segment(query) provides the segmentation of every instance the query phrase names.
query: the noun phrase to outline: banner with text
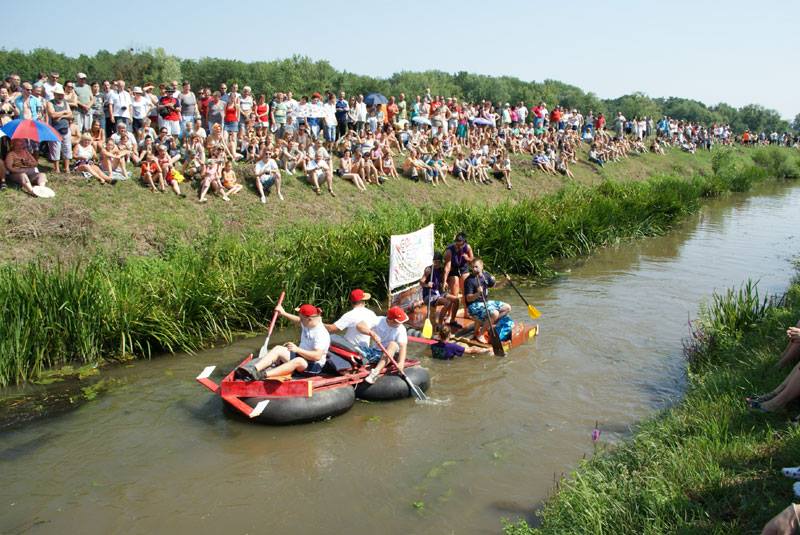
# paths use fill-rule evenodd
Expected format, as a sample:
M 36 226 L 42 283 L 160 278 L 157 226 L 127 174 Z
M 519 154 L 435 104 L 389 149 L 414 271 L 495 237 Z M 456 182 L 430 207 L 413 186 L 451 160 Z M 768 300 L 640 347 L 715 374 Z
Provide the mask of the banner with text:
M 425 268 L 431 265 L 434 252 L 434 228 L 432 224 L 419 230 L 409 234 L 391 236 L 390 266 L 389 281 L 390 291 L 407 284 L 418 281 L 421 277 Z

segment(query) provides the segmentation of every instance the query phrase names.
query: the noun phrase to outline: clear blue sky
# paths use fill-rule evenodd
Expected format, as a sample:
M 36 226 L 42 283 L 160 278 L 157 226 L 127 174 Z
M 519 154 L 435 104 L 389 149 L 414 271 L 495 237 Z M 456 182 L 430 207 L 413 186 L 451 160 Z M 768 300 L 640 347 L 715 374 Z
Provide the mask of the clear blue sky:
M 682 96 L 713 104 L 723 101 L 737 107 L 754 102 L 777 110 L 788 120 L 800 112 L 797 25 L 800 20 L 800 1 L 695 0 L 641 1 L 601 0 L 542 1 L 410 0 L 403 2 L 294 0 L 287 2 L 245 0 L 202 2 L 139 0 L 131 2 L 39 0 L 36 4 L 36 23 L 46 30 L 38 31 L 20 22 L 30 19 L 31 3 L 13 1 L 3 7 L 6 21 L 20 21 L 3 29 L 0 47 L 24 49 L 46 47 L 71 55 L 132 47 L 160 47 L 182 58 L 223 57 L 246 61 L 276 59 L 298 54 L 329 61 L 336 69 L 382 77 L 401 70 L 439 69 L 449 72 L 464 70 L 483 74 L 516 76 L 524 80 L 557 79 L 608 98 L 639 90 L 651 96 Z

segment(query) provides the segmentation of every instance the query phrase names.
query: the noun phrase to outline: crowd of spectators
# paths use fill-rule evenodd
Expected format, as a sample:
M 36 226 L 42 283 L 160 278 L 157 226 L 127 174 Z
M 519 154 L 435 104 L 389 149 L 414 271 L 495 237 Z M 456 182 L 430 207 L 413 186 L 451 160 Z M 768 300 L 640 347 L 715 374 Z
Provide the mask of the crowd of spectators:
M 581 143 L 588 147 L 588 162 L 599 167 L 637 153 L 664 153 L 664 146 L 676 146 L 690 153 L 718 144 L 747 143 L 797 145 L 797 139 L 788 134 L 745 132 L 736 137 L 728 125 L 704 125 L 667 117 L 626 117 L 620 112 L 608 120 L 603 114 L 538 103 L 530 107 L 525 103 L 462 102 L 457 98 L 426 94 L 408 100 L 404 94 L 392 97 L 318 93 L 297 98 L 291 92 L 255 95 L 250 86 L 220 84 L 217 90 L 205 87 L 195 93 L 189 81 L 129 87 L 124 80 L 89 82 L 85 73 L 77 73 L 74 80 L 61 80 L 59 73 L 52 72 L 29 84 L 13 74 L 0 83 L 0 123 L 19 118 L 48 122 L 63 138 L 41 147 L 32 142 L 15 142 L 0 175 L 32 194 L 32 186 L 47 183 L 37 165 L 18 166 L 27 151 L 26 164 L 34 164 L 40 155 L 51 162 L 55 173 L 78 173 L 107 185 L 136 175 L 150 191 L 172 191 L 182 196 L 181 184 L 188 179 L 197 180 L 198 200 L 205 203 L 209 190 L 226 200 L 243 189 L 233 162 L 255 163 L 255 188 L 264 204 L 273 187 L 282 201 L 281 174 L 301 173 L 318 195 L 323 185 L 334 196 L 335 176 L 350 182 L 360 191 L 402 175 L 417 181 L 450 186 L 449 179 L 474 184 L 502 183 L 511 190 L 512 154 L 528 155 L 534 168 L 546 173 L 573 176 L 571 166 L 578 162 Z

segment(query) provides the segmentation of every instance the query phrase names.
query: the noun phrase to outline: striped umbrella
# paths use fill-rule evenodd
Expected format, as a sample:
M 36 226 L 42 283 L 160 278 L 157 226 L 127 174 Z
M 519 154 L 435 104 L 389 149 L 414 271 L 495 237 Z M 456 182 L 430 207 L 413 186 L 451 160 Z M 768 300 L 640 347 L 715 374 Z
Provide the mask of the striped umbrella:
M 49 141 L 59 141 L 63 138 L 53 127 L 41 121 L 26 119 L 18 119 L 10 122 L 0 128 L 10 139 L 25 139 L 32 140 L 36 142 Z

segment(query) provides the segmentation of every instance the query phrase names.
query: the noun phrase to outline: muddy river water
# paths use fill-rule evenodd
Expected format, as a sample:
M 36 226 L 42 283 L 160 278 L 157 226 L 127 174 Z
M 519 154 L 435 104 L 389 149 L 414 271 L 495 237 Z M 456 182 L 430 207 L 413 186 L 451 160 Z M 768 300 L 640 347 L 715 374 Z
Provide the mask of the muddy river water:
M 549 286 L 523 289 L 542 312 L 540 337 L 502 359 L 483 357 L 443 363 L 422 357 L 432 374 L 430 396 L 443 402 L 424 406 L 409 400 L 383 404 L 359 402 L 346 414 L 322 423 L 280 428 L 254 425 L 224 416 L 220 401 L 193 380 L 206 364 L 228 369 L 262 341 L 250 339 L 192 356 L 178 354 L 103 372 L 115 386 L 77 410 L 0 434 L 0 533 L 434 533 L 498 533 L 501 519 L 531 518 L 531 511 L 553 491 L 554 479 L 573 468 L 582 457 L 625 438 L 634 424 L 679 399 L 686 379 L 680 341 L 688 334 L 687 319 L 711 293 L 756 278 L 762 293 L 782 292 L 794 271 L 791 263 L 800 216 L 800 188 L 770 184 L 749 195 L 712 202 L 667 236 L 616 245 L 561 267 L 567 274 Z M 521 318 L 525 307 L 509 290 L 494 295 L 510 302 Z M 602 435 L 596 447 L 590 437 L 597 421 Z M 275 343 L 290 338 L 291 332 L 272 336 Z

